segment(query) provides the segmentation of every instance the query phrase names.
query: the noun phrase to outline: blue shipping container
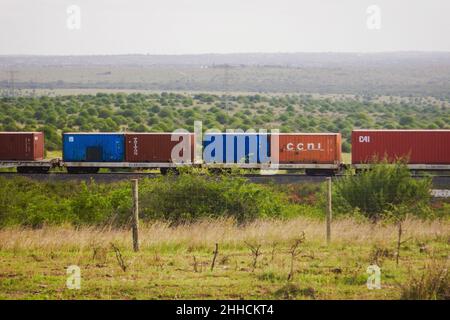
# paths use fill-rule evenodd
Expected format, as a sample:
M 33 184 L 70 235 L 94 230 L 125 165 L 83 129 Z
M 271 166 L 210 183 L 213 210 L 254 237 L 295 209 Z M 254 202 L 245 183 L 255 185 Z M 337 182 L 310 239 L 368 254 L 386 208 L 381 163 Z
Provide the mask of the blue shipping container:
M 63 136 L 63 160 L 67 162 L 120 162 L 124 161 L 124 147 L 125 135 L 121 133 L 65 133 Z
M 270 137 L 268 134 L 248 133 L 206 133 L 203 138 L 203 158 L 206 163 L 247 163 L 251 164 L 260 163 L 266 163 L 270 161 Z

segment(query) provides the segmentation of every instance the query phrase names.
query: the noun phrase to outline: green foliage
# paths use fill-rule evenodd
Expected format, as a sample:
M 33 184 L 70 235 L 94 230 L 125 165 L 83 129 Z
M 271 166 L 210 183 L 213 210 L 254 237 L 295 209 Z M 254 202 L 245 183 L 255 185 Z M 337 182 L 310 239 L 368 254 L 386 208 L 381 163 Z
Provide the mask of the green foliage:
M 4 98 L 0 99 L 0 129 L 8 131 L 31 130 L 44 130 L 46 134 L 46 149 L 51 150 L 61 150 L 61 132 L 66 131 L 170 131 L 178 128 L 182 128 L 192 131 L 195 120 L 203 121 L 204 129 L 216 128 L 222 130 L 229 128 L 236 129 L 279 129 L 283 132 L 341 132 L 343 136 L 343 152 L 350 152 L 351 146 L 349 142 L 351 131 L 355 128 L 364 127 L 394 129 L 399 128 L 442 128 L 450 128 L 450 110 L 448 101 L 428 98 L 398 98 L 383 99 L 375 97 L 353 98 L 313 98 L 307 95 L 227 95 L 225 104 L 224 96 L 212 94 L 180 94 L 164 92 L 160 94 L 119 93 L 88 95 L 77 95 Z
M 264 186 L 248 183 L 242 178 L 224 175 L 216 177 L 191 174 L 182 174 L 175 179 L 159 178 L 143 185 L 141 200 L 143 209 L 142 213 L 144 218 L 168 219 L 176 222 L 183 221 L 191 221 L 198 218 L 211 217 L 233 217 L 240 223 L 258 218 L 285 217 L 289 215 L 291 207 L 285 195 Z
M 207 176 L 187 173 L 176 176 L 164 176 L 157 178 L 140 180 L 140 215 L 143 220 L 166 219 L 175 223 L 180 222 L 193 221 L 200 218 L 223 217 L 233 218 L 241 223 L 258 218 L 279 218 L 300 215 L 317 215 L 317 209 L 309 205 L 291 203 L 286 194 L 278 191 L 272 187 L 248 183 L 242 178 L 231 176 Z M 97 225 L 110 224 L 123 225 L 128 223 L 131 215 L 131 188 L 128 182 L 106 184 L 65 182 L 61 183 L 38 182 L 23 178 L 8 179 L 0 177 L 0 227 L 18 225 L 38 227 L 47 224 L 57 224 L 70 223 L 76 225 Z
M 338 212 L 353 212 L 358 211 L 367 217 L 376 220 L 381 217 L 391 215 L 411 213 L 418 214 L 427 212 L 429 209 L 431 182 L 430 178 L 418 179 L 413 178 L 407 166 L 402 162 L 398 162 L 394 164 L 390 164 L 386 162 L 380 162 L 380 163 L 364 171 L 358 175 L 347 174 L 336 181 L 333 185 L 333 196 L 334 210 Z
M 82 224 L 97 224 L 109 222 L 123 223 L 128 219 L 131 198 L 128 186 L 123 184 L 111 185 L 102 185 L 92 182 L 88 184 L 84 183 L 79 184 L 73 183 L 42 183 L 23 178 L 9 179 L 0 178 L 0 226 L 19 225 L 38 227 L 44 224 L 53 224 L 72 223 L 77 225 Z
M 351 145 L 348 141 L 344 140 L 342 143 L 342 152 L 347 153 L 351 152 Z

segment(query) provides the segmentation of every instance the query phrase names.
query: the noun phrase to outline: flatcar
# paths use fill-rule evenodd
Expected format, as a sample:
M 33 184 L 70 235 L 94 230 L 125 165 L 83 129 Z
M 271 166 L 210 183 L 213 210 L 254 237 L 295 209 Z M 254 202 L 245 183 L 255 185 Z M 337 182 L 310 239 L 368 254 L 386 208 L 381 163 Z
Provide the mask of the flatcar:
M 271 136 L 276 138 L 272 140 L 271 152 L 280 169 L 305 169 L 306 174 L 311 175 L 323 174 L 330 175 L 337 173 L 341 170 L 343 164 L 342 160 L 341 143 L 342 139 L 340 133 L 279 133 Z
M 69 173 L 94 173 L 98 172 L 100 168 L 131 168 L 140 169 L 159 168 L 164 174 L 168 169 L 183 166 L 192 165 L 194 153 L 194 134 L 185 132 L 177 132 L 175 133 L 63 133 L 63 162 Z
M 54 166 L 54 162 L 44 160 L 44 133 L 40 132 L 0 132 L 0 168 L 17 168 L 17 171 L 21 173 L 29 173 L 33 172 L 40 173 L 46 173 Z
M 16 168 L 19 173 L 46 173 L 53 167 L 66 168 L 69 173 L 97 173 L 101 168 L 118 169 L 141 169 L 156 168 L 165 173 L 183 166 L 198 166 L 214 170 L 221 170 L 236 167 L 246 169 L 259 169 L 304 170 L 309 175 L 330 175 L 338 173 L 346 166 L 342 163 L 341 133 L 288 133 L 208 132 L 203 135 L 200 141 L 196 141 L 196 134 L 183 131 L 171 133 L 126 133 L 122 132 L 102 133 L 97 132 L 87 133 L 64 133 L 62 137 L 63 155 L 62 159 L 44 160 L 44 134 L 40 132 L 0 132 L 0 168 Z M 404 158 L 411 170 L 450 170 L 450 130 L 367 130 L 352 131 L 352 160 L 351 167 L 357 170 L 371 166 L 374 162 L 384 159 L 391 161 Z M 198 158 L 198 147 L 202 150 Z
M 341 151 L 341 133 L 217 133 L 206 133 L 203 139 L 203 158 L 204 166 L 210 168 L 223 168 L 238 167 L 252 169 L 261 169 L 268 168 L 284 170 L 293 170 L 304 169 L 307 174 L 332 174 L 338 172 L 342 164 Z
M 69 173 L 97 173 L 102 166 L 101 164 L 106 162 L 111 163 L 111 162 L 119 164 L 124 162 L 125 154 L 124 133 L 63 133 L 63 161 Z

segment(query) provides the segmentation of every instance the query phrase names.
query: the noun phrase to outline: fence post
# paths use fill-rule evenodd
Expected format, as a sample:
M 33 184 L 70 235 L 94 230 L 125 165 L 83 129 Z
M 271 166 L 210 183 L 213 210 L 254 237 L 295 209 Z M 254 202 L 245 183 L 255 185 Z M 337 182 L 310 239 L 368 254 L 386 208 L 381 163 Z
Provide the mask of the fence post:
M 138 179 L 133 179 L 131 180 L 132 184 L 132 197 L 133 203 L 132 222 L 132 226 L 133 246 L 133 250 L 136 252 L 140 251 L 139 250 L 139 234 L 138 236 L 139 228 L 139 209 L 138 188 Z
M 327 207 L 326 226 L 326 234 L 327 244 L 329 244 L 331 240 L 331 230 L 332 210 L 332 181 L 331 177 L 327 177 Z

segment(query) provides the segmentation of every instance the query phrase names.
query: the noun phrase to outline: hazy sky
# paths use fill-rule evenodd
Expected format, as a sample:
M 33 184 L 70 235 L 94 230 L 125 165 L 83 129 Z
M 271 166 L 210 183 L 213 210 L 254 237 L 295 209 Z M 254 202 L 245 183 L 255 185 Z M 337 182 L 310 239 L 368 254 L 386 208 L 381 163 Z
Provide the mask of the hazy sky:
M 427 51 L 450 51 L 450 0 L 444 0 L 219 0 L 0 0 L 0 54 L 120 54 L 131 53 L 168 54 L 254 52 L 320 52 L 324 51 L 343 52 L 394 51 L 414 50 Z M 79 30 L 76 11 L 68 14 L 67 10 L 73 4 L 80 9 Z M 367 8 L 376 4 L 376 9 L 367 14 Z

